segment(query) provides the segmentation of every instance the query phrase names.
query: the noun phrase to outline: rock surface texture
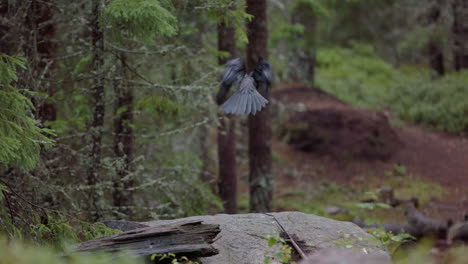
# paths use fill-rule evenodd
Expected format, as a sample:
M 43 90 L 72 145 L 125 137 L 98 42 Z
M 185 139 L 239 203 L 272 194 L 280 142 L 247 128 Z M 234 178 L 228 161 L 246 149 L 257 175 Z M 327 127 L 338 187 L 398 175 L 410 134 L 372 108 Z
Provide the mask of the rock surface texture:
M 368 254 L 364 251 L 355 250 L 351 249 L 325 249 L 317 252 L 309 256 L 307 260 L 300 261 L 300 264 L 393 264 L 390 258 L 387 254 L 379 253 Z
M 204 224 L 210 224 L 219 225 L 221 231 L 213 240 L 212 246 L 220 252 L 216 255 L 198 259 L 204 264 L 263 264 L 266 255 L 272 256 L 276 249 L 268 247 L 265 236 L 278 234 L 285 230 L 301 247 L 306 254 L 318 253 L 321 249 L 338 248 L 350 248 L 360 252 L 366 252 L 367 256 L 372 257 L 376 254 L 389 259 L 388 255 L 375 239 L 353 223 L 337 221 L 313 215 L 296 212 L 281 212 L 279 213 L 257 214 L 244 214 L 232 215 L 222 214 L 210 216 L 198 216 L 180 219 L 156 221 L 141 223 L 152 227 L 161 225 L 176 224 L 181 221 L 200 221 Z

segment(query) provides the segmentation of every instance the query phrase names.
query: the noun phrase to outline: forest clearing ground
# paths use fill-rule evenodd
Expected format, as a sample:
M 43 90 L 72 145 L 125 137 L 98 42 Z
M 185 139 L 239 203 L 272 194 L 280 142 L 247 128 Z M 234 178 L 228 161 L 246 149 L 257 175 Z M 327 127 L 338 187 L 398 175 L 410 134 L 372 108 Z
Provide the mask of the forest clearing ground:
M 424 203 L 423 212 L 437 218 L 446 219 L 451 218 L 457 221 L 462 219 L 463 213 L 468 210 L 468 138 L 431 131 L 425 128 L 411 124 L 393 126 L 403 144 L 395 154 L 389 159 L 384 161 L 363 159 L 355 160 L 338 159 L 331 156 L 308 153 L 298 150 L 275 137 L 273 141 L 273 157 L 275 180 L 275 210 L 300 210 L 323 214 L 324 207 L 338 204 L 340 199 L 345 199 L 344 203 L 364 197 L 366 191 L 372 191 L 380 187 L 389 186 L 394 188 L 397 196 L 404 198 L 411 196 L 418 196 Z M 272 91 L 272 98 L 286 105 L 296 105 L 300 103 L 309 109 L 328 108 L 343 108 L 354 109 L 331 95 L 301 84 L 280 84 L 280 88 Z M 390 222 L 404 219 L 402 207 L 401 214 L 395 215 L 395 211 L 384 213 L 383 217 L 376 217 Z M 319 193 L 324 191 L 329 193 L 323 195 Z M 393 219 L 386 219 L 390 214 Z M 325 183 L 325 190 L 321 183 Z

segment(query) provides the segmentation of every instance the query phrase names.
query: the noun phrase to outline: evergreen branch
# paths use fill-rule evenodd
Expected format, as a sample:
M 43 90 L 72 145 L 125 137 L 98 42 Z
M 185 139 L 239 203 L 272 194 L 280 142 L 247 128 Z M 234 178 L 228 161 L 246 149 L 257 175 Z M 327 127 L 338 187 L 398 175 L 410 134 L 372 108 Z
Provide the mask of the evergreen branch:
M 153 55 L 163 55 L 167 53 L 169 52 L 167 51 L 174 52 L 181 50 L 187 49 L 188 48 L 184 45 L 176 45 L 178 46 L 172 45 L 173 44 L 163 46 L 160 50 L 154 51 L 149 51 L 131 50 L 118 46 L 110 41 L 105 41 L 105 45 L 119 52 L 129 53 L 132 54 Z
M 62 211 L 54 209 L 41 206 L 34 203 L 33 203 L 21 195 L 12 188 L 8 183 L 1 179 L 0 178 L 0 183 L 1 183 L 7 187 L 11 193 L 33 207 L 48 211 L 58 212 L 59 213 L 63 213 Z

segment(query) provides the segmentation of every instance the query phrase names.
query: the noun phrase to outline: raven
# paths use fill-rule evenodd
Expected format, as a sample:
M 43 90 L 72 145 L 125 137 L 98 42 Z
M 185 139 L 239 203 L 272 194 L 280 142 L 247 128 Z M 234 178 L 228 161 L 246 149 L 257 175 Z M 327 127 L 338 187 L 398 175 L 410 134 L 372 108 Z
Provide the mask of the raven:
M 253 72 L 247 73 L 245 65 L 241 58 L 237 58 L 227 62 L 225 71 L 220 85 L 220 89 L 216 97 L 217 102 L 225 113 L 238 114 L 254 114 L 262 109 L 269 102 L 257 90 L 260 85 L 265 84 L 267 89 L 270 86 L 272 77 L 271 66 L 269 62 L 261 58 Z M 236 83 L 238 87 L 237 91 L 233 93 L 233 95 L 224 102 L 226 96 L 231 86 Z

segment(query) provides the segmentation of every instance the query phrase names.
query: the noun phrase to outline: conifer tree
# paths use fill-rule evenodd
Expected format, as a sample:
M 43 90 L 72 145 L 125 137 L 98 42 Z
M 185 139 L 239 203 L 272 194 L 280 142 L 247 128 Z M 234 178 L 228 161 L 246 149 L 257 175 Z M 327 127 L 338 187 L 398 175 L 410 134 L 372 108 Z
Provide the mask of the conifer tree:
M 56 50 L 55 35 L 55 23 L 52 10 L 55 6 L 55 0 L 47 0 L 41 1 L 35 0 L 31 0 L 26 18 L 26 42 L 24 46 L 25 53 L 29 60 L 29 65 L 31 69 L 31 77 L 34 78 L 30 81 L 35 91 L 43 93 L 46 97 L 40 100 L 35 99 L 36 111 L 36 116 L 43 124 L 48 122 L 55 121 L 57 117 L 57 111 L 56 106 L 51 99 L 54 95 L 56 90 L 55 83 L 49 82 L 42 82 L 38 80 L 44 78 L 48 79 L 52 76 L 52 72 L 55 66 L 55 62 L 53 59 Z M 41 86 L 35 88 L 39 84 Z
M 99 22 L 101 18 L 102 8 L 103 3 L 102 0 L 93 0 L 92 5 L 92 10 L 89 27 L 91 31 L 91 46 L 92 52 L 91 65 L 93 77 L 89 93 L 91 98 L 92 118 L 89 128 L 89 160 L 87 174 L 87 184 L 91 187 L 89 193 L 89 207 L 92 211 L 92 215 L 95 220 L 99 219 L 102 213 L 101 209 L 102 203 L 102 192 L 96 188 L 99 183 L 99 173 L 101 166 L 101 154 L 103 130 L 105 110 L 104 77 L 104 35 Z
M 444 75 L 445 71 L 444 61 L 444 57 L 442 48 L 440 42 L 435 39 L 430 39 L 428 45 L 427 50 L 429 58 L 429 63 L 432 69 L 439 75 Z M 428 24 L 434 26 L 440 23 L 441 18 L 441 14 L 442 4 L 440 0 L 438 0 L 434 5 L 429 11 L 428 18 Z
M 128 71 L 126 67 L 127 60 L 126 55 L 122 53 L 119 57 L 120 61 L 117 65 L 120 77 L 116 82 L 114 88 L 117 98 L 116 100 L 114 128 L 114 155 L 120 159 L 116 170 L 117 178 L 114 182 L 113 200 L 114 206 L 121 208 L 121 212 L 128 215 L 132 212 L 128 208 L 133 205 L 133 191 L 129 190 L 134 186 L 134 180 L 132 177 L 133 168 L 132 163 L 134 148 L 134 135 L 132 126 L 134 119 L 134 94 L 133 89 L 128 82 Z
M 250 196 L 250 212 L 266 212 L 271 211 L 272 199 L 272 138 L 270 108 L 270 103 L 263 110 L 253 116 L 249 116 L 248 122 L 249 132 L 249 164 L 250 170 L 249 174 Z M 247 25 L 247 33 L 249 42 L 247 48 L 247 72 L 253 71 L 260 58 L 268 58 L 267 45 L 268 36 L 267 29 L 267 0 L 247 0 L 247 7 L 246 12 L 254 17 Z M 265 83 L 259 88 L 259 92 L 267 99 L 269 98 L 267 88 Z
M 208 14 L 212 20 L 216 21 L 217 27 L 217 33 L 218 63 L 221 67 L 229 60 L 238 56 L 236 50 L 236 44 L 248 42 L 244 29 L 245 21 L 251 19 L 251 16 L 245 12 L 246 5 L 244 0 L 222 0 L 214 2 L 209 0 L 203 0 L 209 12 Z M 236 120 L 235 116 L 220 113 L 218 117 L 219 123 L 217 128 L 218 176 L 218 193 L 223 203 L 225 213 L 237 213 L 237 204 L 236 141 Z
M 454 64 L 456 70 L 468 69 L 468 6 L 468 2 L 464 0 L 453 0 L 453 6 L 452 4 L 453 12 L 453 24 L 454 46 Z
M 134 89 L 128 80 L 131 76 L 131 63 L 125 51 L 120 49 L 113 52 L 114 56 L 117 61 L 118 80 L 114 81 L 114 90 L 117 98 L 116 99 L 114 126 L 114 139 L 113 148 L 114 154 L 119 160 L 116 170 L 117 177 L 114 181 L 113 200 L 113 205 L 118 208 L 121 213 L 129 215 L 133 212 L 129 209 L 133 206 L 134 201 L 133 197 L 134 193 L 133 189 L 135 182 L 133 174 L 134 167 L 132 164 L 134 153 L 134 133 L 133 129 L 134 115 Z M 116 0 L 111 2 L 106 6 L 104 14 L 104 21 L 111 26 L 108 37 L 124 46 L 128 45 L 133 46 L 129 40 L 134 38 L 148 43 L 154 41 L 155 37 L 172 35 L 176 33 L 175 25 L 177 21 L 175 17 L 169 12 L 170 4 L 164 5 L 164 2 L 144 0 L 137 1 L 127 0 Z
M 235 134 L 236 120 L 234 116 L 228 116 L 222 113 L 218 130 L 218 150 L 219 184 L 219 193 L 224 206 L 224 212 L 231 214 L 237 213 L 237 184 L 236 161 L 236 138 Z M 218 34 L 218 50 L 221 51 L 229 52 L 229 57 L 219 57 L 218 62 L 220 65 L 224 65 L 228 60 L 229 58 L 233 58 L 236 56 L 235 35 L 235 28 L 231 26 L 227 25 L 225 21 L 221 21 L 217 26 Z
M 302 32 L 297 35 L 299 46 L 295 48 L 295 56 L 299 58 L 299 63 L 300 67 L 305 68 L 304 72 L 305 76 L 300 76 L 304 78 L 304 79 L 298 81 L 307 81 L 313 86 L 315 79 L 315 60 L 317 44 L 315 38 L 317 27 L 317 21 L 316 6 L 319 4 L 313 0 L 296 0 L 292 6 L 292 20 L 293 24 L 298 24 L 302 26 Z
M 27 97 L 20 93 L 20 90 L 14 87 L 14 83 L 18 81 L 17 69 L 23 69 L 26 67 L 24 58 L 11 56 L 0 54 L 0 171 L 10 167 L 17 167 L 27 169 L 32 169 L 38 163 L 41 146 L 50 146 L 52 141 L 44 135 L 52 132 L 47 129 L 42 129 L 37 126 L 38 124 L 31 114 L 34 108 L 32 103 Z

